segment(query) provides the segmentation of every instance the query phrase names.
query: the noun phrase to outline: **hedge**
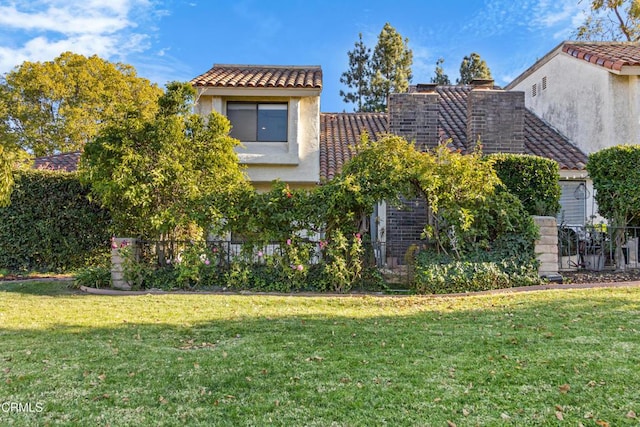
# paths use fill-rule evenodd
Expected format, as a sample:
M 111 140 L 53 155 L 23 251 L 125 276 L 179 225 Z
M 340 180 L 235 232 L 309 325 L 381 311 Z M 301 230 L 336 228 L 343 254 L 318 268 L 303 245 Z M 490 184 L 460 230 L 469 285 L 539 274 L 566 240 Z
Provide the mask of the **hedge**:
M 556 161 L 538 156 L 517 154 L 497 153 L 489 156 L 494 160 L 494 168 L 499 178 L 508 190 L 519 198 L 530 215 L 541 215 L 556 216 L 561 207 L 559 202 L 561 191 L 559 180 L 559 167 Z
M 89 201 L 87 197 L 89 189 L 81 184 L 75 173 L 37 170 L 16 171 L 10 207 L 0 208 L 0 269 L 10 272 L 66 272 L 93 264 L 108 257 L 110 237 L 109 233 L 110 219 L 109 213 L 96 204 Z

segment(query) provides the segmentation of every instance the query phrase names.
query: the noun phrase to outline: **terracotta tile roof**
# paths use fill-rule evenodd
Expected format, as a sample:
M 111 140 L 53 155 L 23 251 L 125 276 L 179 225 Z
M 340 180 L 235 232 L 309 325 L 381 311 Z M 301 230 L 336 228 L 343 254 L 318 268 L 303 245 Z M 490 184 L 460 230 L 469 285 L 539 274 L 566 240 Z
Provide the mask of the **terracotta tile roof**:
M 640 66 L 640 43 L 634 42 L 565 42 L 562 47 L 562 51 L 574 57 L 603 67 L 615 71 L 621 71 L 623 66 Z
M 36 169 L 57 170 L 71 172 L 76 171 L 77 169 L 80 157 L 80 152 L 63 153 L 35 158 L 34 167 Z
M 387 132 L 387 113 L 321 113 L 320 156 L 320 171 L 321 181 L 329 180 L 339 173 L 344 163 L 352 157 L 352 148 L 359 140 L 360 134 L 366 130 L 374 138 Z M 587 160 L 587 156 L 562 135 L 530 111 L 525 108 L 525 153 L 550 158 L 557 161 L 562 170 L 584 170 Z M 465 153 L 466 149 L 467 96 L 471 90 L 471 86 L 438 86 L 436 89 L 440 96 L 439 134 L 441 140 L 451 139 L 453 147 Z
M 361 134 L 366 132 L 374 142 L 379 135 L 387 132 L 387 113 L 320 113 L 321 122 L 320 141 L 320 177 L 323 182 L 332 179 L 341 170 L 343 165 L 352 157 L 352 149 L 360 139 Z
M 525 109 L 524 119 L 525 153 L 550 158 L 557 161 L 561 169 L 572 170 L 584 170 L 587 160 L 587 156 L 560 133 L 529 110 Z M 464 151 L 466 146 L 467 97 L 471 90 L 471 86 L 440 86 L 436 89 L 440 95 L 440 118 L 439 123 L 441 139 L 452 138 L 454 147 Z
M 320 66 L 280 66 L 258 65 L 238 65 L 214 64 L 213 68 L 190 81 L 192 85 L 199 86 L 245 88 L 299 88 L 322 89 L 322 71 Z

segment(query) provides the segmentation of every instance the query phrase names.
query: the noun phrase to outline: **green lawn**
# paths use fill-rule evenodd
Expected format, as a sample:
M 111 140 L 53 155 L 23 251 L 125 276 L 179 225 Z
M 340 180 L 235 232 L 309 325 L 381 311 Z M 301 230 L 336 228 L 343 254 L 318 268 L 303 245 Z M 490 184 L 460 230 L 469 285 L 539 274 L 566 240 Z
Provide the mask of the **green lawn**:
M 539 425 L 602 426 L 638 425 L 640 413 L 640 288 L 552 291 L 457 298 L 402 297 L 313 297 L 201 295 L 98 296 L 79 294 L 55 284 L 0 284 L 0 425 L 163 425 L 242 426 L 246 425 L 321 426 L 412 426 Z M 31 404 L 32 413 L 10 411 L 10 403 Z

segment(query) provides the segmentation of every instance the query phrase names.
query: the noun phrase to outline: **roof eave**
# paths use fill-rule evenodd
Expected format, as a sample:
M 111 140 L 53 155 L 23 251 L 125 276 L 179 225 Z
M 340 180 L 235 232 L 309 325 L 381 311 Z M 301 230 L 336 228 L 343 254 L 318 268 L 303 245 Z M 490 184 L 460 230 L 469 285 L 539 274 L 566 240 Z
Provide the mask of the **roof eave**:
M 504 87 L 505 90 L 511 90 L 520 83 L 556 56 L 562 53 L 562 49 L 565 43 L 569 43 L 567 41 L 563 41 L 540 59 L 536 61 L 533 65 L 528 68 L 511 82 Z
M 205 95 L 214 96 L 244 96 L 271 97 L 275 96 L 296 97 L 305 97 L 320 96 L 322 89 L 320 88 L 308 88 L 300 87 L 296 88 L 284 87 L 237 87 L 215 86 L 211 86 L 195 85 L 196 89 L 198 90 L 199 96 Z

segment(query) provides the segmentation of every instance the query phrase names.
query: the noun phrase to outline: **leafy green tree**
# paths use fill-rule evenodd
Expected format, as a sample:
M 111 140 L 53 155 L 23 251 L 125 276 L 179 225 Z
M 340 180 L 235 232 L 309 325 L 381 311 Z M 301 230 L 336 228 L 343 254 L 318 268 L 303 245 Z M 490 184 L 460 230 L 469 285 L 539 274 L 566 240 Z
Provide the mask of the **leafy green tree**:
M 238 164 L 238 158 L 233 149 L 239 142 L 229 136 L 230 124 L 226 118 L 214 112 L 205 117 L 190 112 L 196 91 L 187 83 L 174 82 L 167 85 L 166 93 L 158 100 L 157 115 L 148 119 L 135 110 L 104 127 L 95 139 L 87 143 L 81 159 L 80 169 L 83 179 L 91 184 L 93 194 L 112 212 L 116 233 L 149 238 L 163 238 L 174 237 L 195 224 L 204 232 L 217 231 L 224 223 L 223 219 L 234 215 L 240 193 L 248 190 L 249 185 Z
M 447 74 L 445 74 L 442 64 L 444 63 L 444 58 L 439 58 L 436 62 L 435 72 L 435 76 L 431 78 L 431 83 L 435 83 L 439 85 L 450 85 L 451 82 Z
M 367 134 L 363 134 L 360 141 L 357 154 L 345 164 L 339 176 L 320 187 L 312 197 L 316 197 L 313 205 L 318 207 L 317 215 L 320 219 L 316 222 L 326 224 L 327 235 L 331 235 L 336 230 L 341 230 L 344 234 L 367 233 L 369 229 L 368 220 L 376 203 L 385 200 L 391 203 L 398 201 L 401 194 L 407 195 L 412 194 L 411 182 L 414 177 L 415 165 L 419 155 L 413 144 L 398 136 L 388 135 L 374 142 L 370 140 Z
M 408 48 L 408 38 L 403 38 L 389 23 L 385 24 L 378 37 L 378 42 L 374 49 L 371 61 L 372 74 L 370 88 L 370 95 L 366 104 L 366 111 L 385 111 L 389 93 L 402 93 L 407 91 L 412 77 L 411 67 L 413 60 L 412 50 Z
M 532 155 L 505 153 L 497 153 L 489 155 L 494 164 L 494 168 L 498 176 L 509 192 L 518 197 L 530 215 L 543 215 L 554 216 L 561 210 L 560 201 L 561 189 L 558 163 L 550 159 Z
M 484 60 L 480 56 L 480 55 L 474 52 L 469 55 L 464 57 L 460 66 L 460 76 L 456 83 L 460 85 L 469 84 L 475 79 L 493 79 L 489 68 Z
M 595 197 L 600 215 L 610 220 L 613 226 L 619 227 L 615 237 L 616 249 L 616 263 L 619 268 L 624 268 L 624 261 L 621 247 L 624 243 L 624 228 L 631 224 L 636 224 L 640 219 L 640 193 L 638 189 L 640 185 L 640 170 L 638 166 L 640 162 L 640 145 L 620 145 L 601 150 L 590 154 L 586 167 L 590 177 L 592 178 L 595 191 Z
M 349 62 L 349 69 L 342 74 L 339 81 L 354 90 L 350 92 L 346 92 L 340 89 L 340 95 L 345 103 L 352 103 L 356 105 L 355 111 L 362 111 L 368 95 L 371 75 L 371 66 L 370 62 L 371 56 L 371 49 L 366 47 L 362 38 L 362 33 L 359 33 L 359 42 L 356 42 L 353 50 L 348 52 Z
M 640 1 L 636 0 L 591 0 L 590 13 L 586 18 L 582 25 L 579 26 L 574 34 L 578 40 L 595 41 L 628 41 L 635 42 L 640 40 Z
M 101 127 L 113 120 L 121 120 L 129 112 L 136 109 L 143 118 L 152 117 L 157 107 L 157 99 L 163 91 L 148 80 L 137 76 L 133 67 L 119 63 L 113 64 L 95 56 L 87 57 L 69 52 L 65 52 L 50 62 L 26 62 L 3 76 L 0 80 L 0 102 L 4 102 L 5 108 L 0 109 L 0 138 L 36 156 L 79 150 L 98 133 Z
M 0 207 L 6 207 L 10 202 L 11 191 L 14 183 L 11 158 L 10 153 L 6 152 L 4 148 L 0 144 Z

